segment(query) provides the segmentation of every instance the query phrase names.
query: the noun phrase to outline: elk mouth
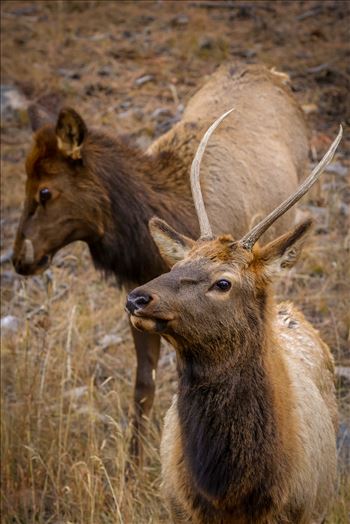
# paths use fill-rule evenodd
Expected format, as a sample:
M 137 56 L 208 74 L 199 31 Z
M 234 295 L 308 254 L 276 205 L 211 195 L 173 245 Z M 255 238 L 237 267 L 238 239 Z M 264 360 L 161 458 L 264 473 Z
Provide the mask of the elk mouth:
M 21 275 L 26 276 L 36 275 L 41 273 L 45 271 L 50 265 L 52 257 L 51 255 L 45 255 L 38 260 L 38 261 L 31 264 L 27 264 L 23 262 L 19 261 L 15 261 L 13 262 L 16 272 Z
M 37 268 L 43 270 L 47 268 L 50 264 L 51 260 L 51 256 L 47 255 L 44 255 L 37 263 Z
M 131 315 L 129 311 L 129 316 L 131 324 L 138 330 L 152 333 L 156 333 L 160 334 L 165 332 L 167 330 L 169 323 L 175 318 L 172 316 L 156 316 L 148 315 L 142 312 L 142 310 L 136 310 Z

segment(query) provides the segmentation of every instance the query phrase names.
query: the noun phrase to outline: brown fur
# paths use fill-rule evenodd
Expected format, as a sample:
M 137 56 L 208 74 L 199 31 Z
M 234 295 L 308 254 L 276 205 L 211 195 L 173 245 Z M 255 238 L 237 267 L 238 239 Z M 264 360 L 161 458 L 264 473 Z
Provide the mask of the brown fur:
M 189 185 L 189 169 L 199 142 L 208 126 L 225 110 L 234 107 L 234 111 L 219 127 L 211 139 L 202 162 L 202 180 L 204 187 L 204 197 L 214 230 L 240 235 L 260 216 L 267 213 L 295 188 L 304 171 L 308 149 L 307 133 L 302 112 L 280 76 L 260 66 L 237 66 L 220 68 L 190 101 L 181 121 L 170 131 L 161 137 L 144 154 L 121 140 L 89 129 L 79 115 L 72 109 L 62 110 L 55 125 L 51 123 L 41 126 L 41 112 L 32 108 L 31 116 L 36 132 L 33 145 L 26 162 L 27 177 L 26 197 L 14 247 L 14 264 L 18 272 L 27 275 L 43 271 L 60 248 L 76 240 L 87 241 L 95 266 L 105 272 L 114 274 L 119 282 L 127 287 L 142 283 L 162 273 L 166 267 L 149 233 L 147 223 L 153 215 L 160 216 L 184 234 L 197 237 L 198 229 Z M 135 393 L 137 414 L 148 416 L 153 400 L 155 385 L 152 377 L 159 357 L 159 337 L 134 333 L 138 363 Z M 42 188 L 51 191 L 51 199 L 43 205 L 39 203 Z M 277 229 L 284 229 L 293 219 L 292 213 L 277 224 Z
M 166 253 L 167 261 L 172 247 L 176 263 L 170 272 L 159 277 L 129 294 L 127 306 L 135 327 L 151 332 L 159 332 L 174 345 L 177 353 L 179 382 L 177 395 L 166 417 L 162 443 L 162 464 L 164 491 L 175 522 L 192 522 L 198 524 L 322 524 L 333 493 L 336 470 L 336 454 L 335 437 L 337 413 L 333 380 L 333 361 L 329 350 L 303 316 L 287 303 L 276 306 L 270 286 L 271 277 L 277 268 L 292 266 L 298 257 L 311 221 L 303 222 L 293 230 L 262 248 L 256 246 L 252 253 L 227 235 L 194 244 L 172 230 L 166 236 L 166 223 L 153 219 L 151 229 L 162 253 Z M 223 279 L 232 283 L 228 291 L 219 290 L 215 284 Z M 181 254 L 187 245 L 186 257 L 179 263 L 177 251 L 181 243 Z M 154 235 L 158 227 L 161 235 Z

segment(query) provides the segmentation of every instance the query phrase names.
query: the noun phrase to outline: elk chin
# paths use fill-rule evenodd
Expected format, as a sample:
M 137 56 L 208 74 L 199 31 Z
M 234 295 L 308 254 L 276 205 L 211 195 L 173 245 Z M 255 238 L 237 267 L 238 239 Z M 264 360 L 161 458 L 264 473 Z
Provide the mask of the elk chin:
M 50 255 L 45 255 L 37 262 L 36 267 L 36 273 L 41 273 L 45 271 L 50 265 L 51 264 L 52 256 Z
M 131 323 L 136 329 L 147 332 L 161 334 L 166 330 L 168 322 L 167 320 L 153 318 L 147 317 L 143 317 L 132 315 L 130 315 L 130 319 Z
M 41 274 L 49 267 L 51 263 L 52 257 L 51 255 L 45 255 L 37 261 L 30 264 L 22 264 L 24 263 L 15 264 L 15 269 L 18 274 L 25 276 L 32 276 Z

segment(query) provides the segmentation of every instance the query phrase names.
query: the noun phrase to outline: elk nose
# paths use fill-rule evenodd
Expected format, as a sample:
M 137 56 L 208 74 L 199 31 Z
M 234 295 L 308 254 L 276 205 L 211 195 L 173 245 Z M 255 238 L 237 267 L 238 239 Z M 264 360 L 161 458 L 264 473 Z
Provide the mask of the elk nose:
M 141 309 L 152 301 L 152 296 L 145 292 L 140 293 L 134 291 L 129 294 L 127 298 L 126 308 L 129 313 L 133 314 L 136 310 Z

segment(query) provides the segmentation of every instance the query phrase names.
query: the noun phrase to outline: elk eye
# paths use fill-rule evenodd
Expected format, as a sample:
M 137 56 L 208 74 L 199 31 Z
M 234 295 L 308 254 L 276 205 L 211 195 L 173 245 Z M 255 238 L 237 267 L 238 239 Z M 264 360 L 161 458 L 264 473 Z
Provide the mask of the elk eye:
M 214 284 L 214 288 L 224 292 L 229 291 L 231 287 L 231 282 L 225 279 L 221 279 Z
M 49 189 L 48 188 L 44 188 L 40 190 L 39 195 L 40 204 L 44 205 L 51 197 L 51 193 Z

